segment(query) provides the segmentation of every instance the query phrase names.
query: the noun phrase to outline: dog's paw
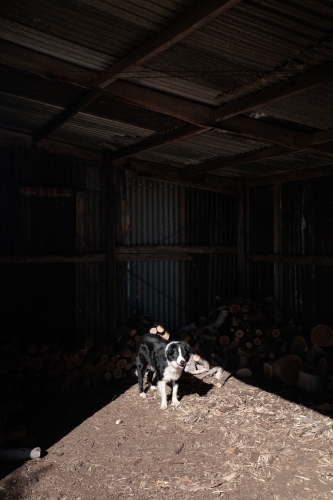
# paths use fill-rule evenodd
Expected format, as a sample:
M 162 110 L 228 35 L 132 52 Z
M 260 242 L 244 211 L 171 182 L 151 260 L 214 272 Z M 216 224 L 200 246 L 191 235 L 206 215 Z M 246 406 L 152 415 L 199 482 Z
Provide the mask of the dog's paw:
M 140 397 L 145 399 L 146 397 L 147 399 L 147 396 L 145 392 L 141 392 L 140 395 Z
M 162 410 L 168 409 L 167 408 L 167 403 L 162 403 L 160 407 Z
M 157 387 L 153 385 L 152 384 L 149 388 L 149 390 L 154 391 L 158 390 L 157 389 Z
M 172 400 L 172 403 L 170 403 L 174 406 L 180 406 L 181 403 L 177 400 Z

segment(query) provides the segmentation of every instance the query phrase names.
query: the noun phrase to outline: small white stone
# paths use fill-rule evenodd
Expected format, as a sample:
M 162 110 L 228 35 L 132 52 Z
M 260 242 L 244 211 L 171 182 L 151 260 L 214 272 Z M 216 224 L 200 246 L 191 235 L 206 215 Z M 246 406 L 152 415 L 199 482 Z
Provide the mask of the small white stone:
M 121 419 L 118 419 L 116 422 L 117 425 L 123 422 Z

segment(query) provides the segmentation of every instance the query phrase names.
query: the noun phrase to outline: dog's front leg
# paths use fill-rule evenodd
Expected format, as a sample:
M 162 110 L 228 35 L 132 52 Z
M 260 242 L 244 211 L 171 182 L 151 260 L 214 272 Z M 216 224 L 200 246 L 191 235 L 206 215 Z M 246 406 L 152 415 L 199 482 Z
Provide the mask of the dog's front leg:
M 172 384 L 173 384 L 172 393 L 172 405 L 177 406 L 181 405 L 180 404 L 180 402 L 178 400 L 178 385 L 177 381 L 173 381 Z
M 167 398 L 166 389 L 166 385 L 164 381 L 159 381 L 158 384 L 158 389 L 162 400 L 161 403 L 161 409 L 163 409 L 163 410 L 167 408 Z

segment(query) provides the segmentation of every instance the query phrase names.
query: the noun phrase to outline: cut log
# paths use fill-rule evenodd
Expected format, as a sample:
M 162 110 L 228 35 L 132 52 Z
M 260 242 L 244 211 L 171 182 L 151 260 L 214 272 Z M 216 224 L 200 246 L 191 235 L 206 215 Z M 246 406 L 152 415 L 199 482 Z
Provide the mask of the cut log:
M 60 374 L 61 373 L 63 373 L 65 369 L 65 367 L 64 363 L 60 362 L 55 365 L 55 371 Z
M 92 340 L 87 340 L 85 343 L 85 349 L 89 350 L 90 349 L 92 348 L 94 344 Z
M 91 363 L 85 363 L 82 367 L 82 374 L 85 376 L 91 376 L 95 371 L 95 366 Z
M 242 311 L 240 312 L 246 313 L 248 312 L 250 308 L 249 307 L 248 305 L 244 305 L 242 306 L 241 306 L 240 310 Z
M 280 352 L 282 353 L 286 353 L 288 351 L 290 344 L 290 343 L 289 339 L 283 339 L 283 342 L 280 348 Z
M 157 334 L 157 327 L 152 327 L 151 329 L 150 327 L 149 333 L 152 334 Z
M 240 312 L 241 308 L 242 307 L 238 304 L 234 304 L 229 306 L 229 312 L 233 314 L 236 314 Z
M 41 370 L 41 369 L 43 366 L 43 361 L 42 357 L 39 357 L 39 356 L 32 359 L 31 359 L 30 363 L 30 367 L 34 370 L 36 371 Z
M 329 346 L 333 345 L 333 330 L 329 327 L 326 325 L 317 325 L 312 329 L 311 334 L 311 341 L 314 345 L 323 347 L 325 346 Z
M 137 334 L 137 330 L 135 329 L 131 329 L 129 333 L 130 337 L 135 337 Z
M 43 345 L 40 349 L 40 352 L 43 354 L 47 352 L 48 351 L 49 351 L 50 346 L 47 344 Z
M 235 317 L 233 317 L 232 320 L 232 326 L 236 327 L 240 326 L 242 322 L 239 318 Z
M 130 348 L 133 348 L 135 345 L 135 341 L 131 341 L 133 340 L 127 342 L 127 346 Z
M 131 356 L 132 352 L 130 349 L 125 349 L 122 354 L 124 358 L 129 358 Z
M 303 367 L 303 363 L 302 359 L 298 356 L 293 354 L 290 354 L 274 362 L 273 367 L 274 376 L 279 380 L 283 382 L 288 385 L 297 385 L 299 372 Z
M 274 328 L 271 333 L 272 337 L 276 338 L 280 336 L 280 332 L 279 329 Z
M 292 340 L 291 347 L 291 352 L 295 353 L 296 354 L 301 354 L 306 352 L 310 349 L 308 349 L 308 345 L 305 339 L 302 335 L 298 335 Z
M 215 376 L 221 386 L 222 387 L 223 387 L 227 380 L 231 377 L 234 372 L 232 371 L 225 370 L 221 370 L 220 372 L 219 370 Z
M 322 376 L 304 372 L 304 371 L 300 370 L 299 372 L 298 379 L 298 387 L 303 390 L 307 392 L 313 393 L 318 392 L 322 390 L 324 385 L 324 380 Z
M 200 370 L 197 371 L 197 373 L 193 373 L 198 379 L 203 380 L 205 377 L 214 375 L 219 369 L 220 371 L 220 367 L 216 366 L 217 367 L 214 367 L 209 370 L 205 369 L 204 373 Z
M 121 371 L 124 367 L 125 369 L 126 363 L 127 365 L 127 360 L 125 359 L 120 359 L 116 364 L 116 368 L 120 369 Z M 116 376 L 115 378 L 117 378 Z
M 244 336 L 244 331 L 240 329 L 238 329 L 237 331 L 236 329 L 234 336 L 235 334 L 235 339 L 242 339 Z
M 261 329 L 256 329 L 255 332 L 256 336 L 262 336 L 263 333 Z
M 158 326 L 157 324 L 156 330 L 157 328 L 157 333 L 159 334 L 163 334 L 165 330 L 164 326 L 159 324 Z
M 27 350 L 29 354 L 35 354 L 37 349 L 36 348 L 36 347 L 32 345 L 30 346 L 29 346 Z
M 0 449 L 0 461 L 23 460 L 35 459 L 40 458 L 41 454 L 41 448 L 37 447 L 32 449 L 30 448 L 22 448 L 6 449 L 4 448 Z
M 95 367 L 95 374 L 99 375 L 103 373 L 105 371 L 105 367 L 106 367 L 105 363 L 99 362 L 101 363 L 97 363 Z
M 230 342 L 230 340 L 228 336 L 226 335 L 222 335 L 219 339 L 219 344 L 223 346 L 228 345 Z
M 235 375 L 240 378 L 247 378 L 252 376 L 252 372 L 250 368 L 249 361 L 249 357 L 247 356 L 241 356 L 239 359 L 238 366 L 235 372 Z
M 108 381 L 112 379 L 112 373 L 110 372 L 105 372 L 104 377 L 104 379 Z
M 80 379 L 82 373 L 81 369 L 77 368 L 75 368 L 72 372 L 73 380 L 77 380 Z
M 100 360 L 100 362 L 105 364 L 107 363 L 109 358 L 107 354 L 102 354 Z M 135 346 L 134 342 L 131 341 L 134 347 L 134 344 Z
M 108 361 L 105 366 L 105 370 L 108 372 L 112 372 L 113 371 L 115 367 L 115 363 L 112 361 Z
M 78 351 L 78 355 L 82 358 L 84 358 L 85 357 L 87 353 L 87 349 L 81 349 Z
M 113 377 L 116 379 L 121 379 L 122 377 L 122 370 L 119 368 L 115 368 L 112 373 Z
M 199 354 L 195 354 L 194 353 L 193 358 L 196 363 L 201 365 L 201 366 L 206 368 L 209 369 L 210 367 L 209 361 L 208 361 L 200 356 Z
M 273 376 L 274 373 L 272 364 L 270 363 L 264 363 L 263 368 L 264 374 L 265 376 L 268 380 L 272 380 Z
M 169 332 L 165 330 L 163 334 L 159 334 L 163 339 L 168 340 L 169 340 L 170 336 L 170 333 Z

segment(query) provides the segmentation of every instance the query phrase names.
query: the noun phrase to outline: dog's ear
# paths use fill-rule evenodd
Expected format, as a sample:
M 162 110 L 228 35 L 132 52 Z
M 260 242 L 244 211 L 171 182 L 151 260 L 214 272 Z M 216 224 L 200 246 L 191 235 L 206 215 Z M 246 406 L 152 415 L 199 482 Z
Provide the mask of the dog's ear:
M 191 352 L 191 346 L 185 341 L 184 340 L 184 344 L 185 352 L 187 352 L 189 355 Z

